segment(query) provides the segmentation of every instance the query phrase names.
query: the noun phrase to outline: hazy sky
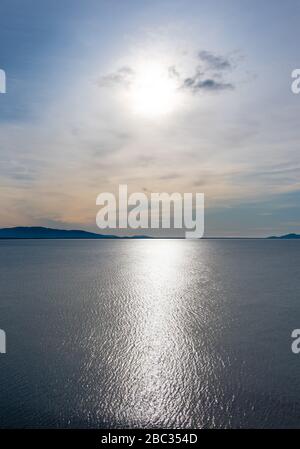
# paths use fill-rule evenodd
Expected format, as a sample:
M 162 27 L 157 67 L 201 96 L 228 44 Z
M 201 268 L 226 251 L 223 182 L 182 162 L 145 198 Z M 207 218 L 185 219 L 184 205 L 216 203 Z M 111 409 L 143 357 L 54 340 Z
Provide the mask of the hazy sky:
M 206 197 L 206 235 L 258 236 L 300 231 L 300 97 L 291 93 L 291 70 L 300 67 L 299 42 L 300 1 L 212 0 L 117 0 L 40 0 L 0 0 L 0 68 L 5 70 L 7 77 L 7 94 L 0 94 L 0 163 L 1 203 L 0 226 L 35 225 L 96 230 L 95 219 L 98 208 L 95 203 L 99 192 L 116 191 L 120 183 L 126 183 L 131 191 L 204 192 Z

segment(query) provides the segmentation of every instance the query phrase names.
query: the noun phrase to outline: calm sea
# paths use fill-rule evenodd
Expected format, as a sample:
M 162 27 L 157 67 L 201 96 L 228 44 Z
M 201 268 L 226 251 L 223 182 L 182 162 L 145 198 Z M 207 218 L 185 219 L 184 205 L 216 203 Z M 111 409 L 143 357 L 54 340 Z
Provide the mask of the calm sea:
M 177 240 L 0 241 L 0 327 L 7 333 L 7 354 L 0 354 L 0 427 L 152 427 L 181 428 L 300 427 L 300 356 L 291 352 L 291 331 L 300 327 L 300 241 L 240 240 L 203 240 L 199 241 Z

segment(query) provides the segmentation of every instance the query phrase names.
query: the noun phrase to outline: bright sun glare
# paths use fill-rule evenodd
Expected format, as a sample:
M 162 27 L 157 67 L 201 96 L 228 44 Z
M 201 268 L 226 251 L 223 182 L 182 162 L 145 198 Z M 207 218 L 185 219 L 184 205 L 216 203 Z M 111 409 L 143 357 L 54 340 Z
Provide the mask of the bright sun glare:
M 136 113 L 150 117 L 158 117 L 169 113 L 175 108 L 176 102 L 176 81 L 169 76 L 168 70 L 164 65 L 150 63 L 148 64 L 143 64 L 137 69 L 134 83 L 132 84 L 130 93 L 133 110 Z

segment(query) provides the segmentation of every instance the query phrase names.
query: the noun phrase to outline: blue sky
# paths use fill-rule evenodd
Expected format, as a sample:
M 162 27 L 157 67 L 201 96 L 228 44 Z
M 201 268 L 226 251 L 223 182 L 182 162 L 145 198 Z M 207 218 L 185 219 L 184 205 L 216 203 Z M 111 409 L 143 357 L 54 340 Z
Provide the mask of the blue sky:
M 206 235 L 260 236 L 300 231 L 299 203 L 300 199 L 299 115 L 300 97 L 291 93 L 291 71 L 299 66 L 299 37 L 300 2 L 296 0 L 263 2 L 246 0 L 202 1 L 185 0 L 159 1 L 92 1 L 2 0 L 0 8 L 0 66 L 7 74 L 7 94 L 0 94 L 0 162 L 1 202 L 0 226 L 29 225 L 47 225 L 66 228 L 75 227 L 95 230 L 96 196 L 103 191 L 116 191 L 119 184 L 127 183 L 132 191 L 204 192 L 206 197 Z M 158 78 L 150 98 L 145 93 L 144 83 L 150 78 Z

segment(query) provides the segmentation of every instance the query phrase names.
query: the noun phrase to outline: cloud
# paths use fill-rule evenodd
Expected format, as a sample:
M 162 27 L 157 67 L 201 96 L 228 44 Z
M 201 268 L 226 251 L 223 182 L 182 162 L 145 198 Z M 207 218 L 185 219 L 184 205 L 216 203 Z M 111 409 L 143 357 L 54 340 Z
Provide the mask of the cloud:
M 185 76 L 175 63 L 166 68 L 168 78 L 176 81 L 179 90 L 185 89 L 187 91 L 194 93 L 201 91 L 204 92 L 218 92 L 235 89 L 233 83 L 225 81 L 223 78 L 223 72 L 233 68 L 232 62 L 226 57 L 204 50 L 198 52 L 195 64 L 194 74 Z M 111 73 L 100 78 L 97 85 L 102 88 L 117 86 L 127 88 L 131 86 L 134 81 L 136 76 L 136 72 L 133 67 L 126 65 Z
M 195 92 L 202 90 L 207 91 L 219 91 L 235 89 L 233 84 L 220 81 L 211 78 L 203 79 L 202 80 L 201 75 L 197 74 L 192 78 L 187 78 L 184 80 L 183 87 L 191 90 Z
M 105 87 L 109 86 L 118 85 L 125 87 L 128 87 L 133 81 L 135 74 L 134 70 L 130 67 L 128 66 L 124 66 L 120 68 L 115 72 L 111 73 L 100 78 L 97 83 L 99 87 Z
M 168 74 L 170 78 L 180 79 L 180 74 L 175 65 L 173 65 L 168 68 Z
M 216 55 L 208 51 L 203 50 L 198 53 L 198 56 L 200 60 L 206 64 L 208 68 L 213 70 L 220 71 L 227 70 L 232 68 L 232 65 L 228 58 L 218 55 Z
M 233 68 L 231 61 L 227 58 L 223 56 L 215 54 L 206 50 L 198 51 L 198 58 L 201 62 L 196 67 L 194 75 L 186 77 L 182 83 L 182 87 L 195 93 L 199 91 L 218 92 L 226 90 L 231 90 L 235 88 L 234 84 L 223 79 L 223 72 Z

